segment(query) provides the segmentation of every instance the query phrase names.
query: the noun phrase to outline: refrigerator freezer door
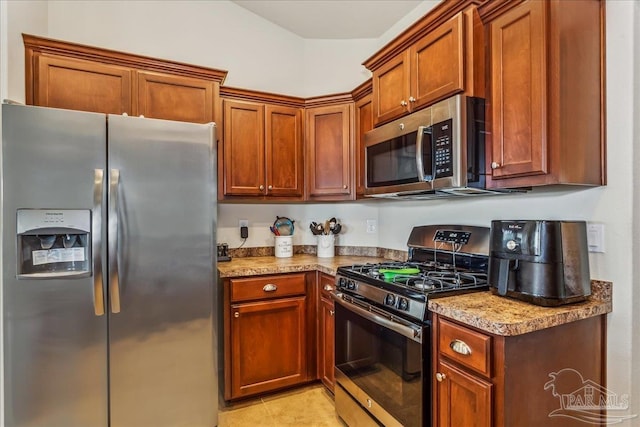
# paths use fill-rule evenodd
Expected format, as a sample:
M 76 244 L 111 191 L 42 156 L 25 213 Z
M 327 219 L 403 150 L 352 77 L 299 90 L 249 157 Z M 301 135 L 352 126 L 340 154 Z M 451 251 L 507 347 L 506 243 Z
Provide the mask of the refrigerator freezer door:
M 100 203 L 103 190 L 100 186 L 95 190 L 96 177 L 106 166 L 106 116 L 99 114 L 14 105 L 2 105 L 3 157 L 2 172 L 3 210 L 2 215 L 3 239 L 4 401 L 5 426 L 107 426 L 107 318 L 104 314 L 102 278 L 100 274 L 100 260 L 92 259 L 101 252 L 92 249 L 90 277 L 41 279 L 37 280 L 30 278 L 17 279 L 17 239 L 16 219 L 18 209 L 46 209 L 58 214 L 65 210 L 90 211 L 93 229 L 90 238 L 92 244 L 99 244 L 102 230 L 98 219 L 107 211 Z M 42 253 L 50 244 L 60 252 L 79 242 L 44 241 Z M 59 268 L 54 255 L 46 264 Z
M 110 229 L 117 223 L 117 234 L 110 233 L 109 281 L 112 303 L 115 291 L 119 296 L 119 307 L 111 303 L 109 310 L 111 427 L 148 426 L 173 426 L 208 427 L 217 425 L 217 383 L 214 320 L 213 316 L 215 256 L 213 250 L 216 225 L 215 207 L 214 126 L 110 115 L 108 119 L 109 138 L 108 145 L 109 159 Z

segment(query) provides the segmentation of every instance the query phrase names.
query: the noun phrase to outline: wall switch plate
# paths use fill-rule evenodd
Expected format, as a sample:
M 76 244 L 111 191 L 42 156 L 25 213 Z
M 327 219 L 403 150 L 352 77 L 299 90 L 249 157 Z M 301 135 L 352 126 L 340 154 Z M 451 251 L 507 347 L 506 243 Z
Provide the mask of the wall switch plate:
M 377 220 L 373 219 L 370 219 L 366 220 L 366 232 L 369 233 L 376 233 L 377 231 Z
M 588 248 L 589 252 L 603 253 L 605 252 L 604 237 L 604 224 L 600 223 L 587 223 L 587 240 Z

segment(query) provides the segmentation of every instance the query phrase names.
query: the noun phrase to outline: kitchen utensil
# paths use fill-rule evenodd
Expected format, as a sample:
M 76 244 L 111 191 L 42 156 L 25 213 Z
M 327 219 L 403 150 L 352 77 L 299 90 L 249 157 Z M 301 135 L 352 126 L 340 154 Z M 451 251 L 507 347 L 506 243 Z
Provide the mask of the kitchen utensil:
M 339 224 L 335 224 L 331 231 L 334 235 L 340 233 L 341 229 L 341 224 L 337 223 Z
M 289 236 L 293 235 L 294 231 L 294 221 L 287 217 L 281 217 L 277 216 L 275 221 L 272 227 L 278 232 L 277 236 Z
M 316 235 L 322 235 L 324 231 L 324 227 L 323 224 L 319 223 L 321 224 L 316 224 Z
M 326 220 L 324 224 L 323 234 L 327 235 L 330 234 L 330 221 L 328 220 Z
M 419 274 L 420 270 L 417 268 L 403 268 L 399 269 L 379 269 L 379 271 L 384 277 L 385 281 L 393 280 L 396 276 L 401 275 L 412 275 Z
M 269 226 L 270 230 L 274 235 L 279 236 L 280 234 L 278 229 L 273 226 Z
M 331 232 L 337 223 L 337 221 L 335 217 L 333 217 L 329 219 L 329 227 Z

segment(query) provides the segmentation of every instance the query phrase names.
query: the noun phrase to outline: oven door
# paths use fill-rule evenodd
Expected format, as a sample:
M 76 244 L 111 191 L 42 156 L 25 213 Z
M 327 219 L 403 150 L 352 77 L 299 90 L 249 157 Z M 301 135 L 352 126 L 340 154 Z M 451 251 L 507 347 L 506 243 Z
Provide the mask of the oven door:
M 346 391 L 351 398 L 357 402 L 380 423 L 386 426 L 402 425 L 408 427 L 430 425 L 430 403 L 429 382 L 423 378 L 429 378 L 430 360 L 429 344 L 430 338 L 429 326 L 414 324 L 401 320 L 375 307 L 371 307 L 358 301 L 349 301 L 344 299 L 342 294 L 337 293 L 332 295 L 335 302 L 335 372 L 337 385 Z M 348 419 L 340 411 L 341 403 L 336 400 L 337 413 L 344 419 Z

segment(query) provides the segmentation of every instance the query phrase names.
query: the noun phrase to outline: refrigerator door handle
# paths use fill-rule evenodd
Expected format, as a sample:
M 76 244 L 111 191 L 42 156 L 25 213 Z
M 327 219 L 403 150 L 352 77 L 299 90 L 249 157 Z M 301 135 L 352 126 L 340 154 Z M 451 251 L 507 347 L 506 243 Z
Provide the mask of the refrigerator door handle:
M 104 299 L 102 256 L 102 225 L 103 193 L 104 169 L 94 169 L 93 211 L 92 236 L 93 276 L 93 299 L 94 311 L 96 316 L 101 316 L 105 314 Z
M 111 169 L 110 175 L 109 194 L 109 215 L 108 219 L 109 231 L 109 288 L 112 313 L 120 313 L 120 307 L 119 273 L 118 252 L 118 190 L 120 175 L 119 169 Z

